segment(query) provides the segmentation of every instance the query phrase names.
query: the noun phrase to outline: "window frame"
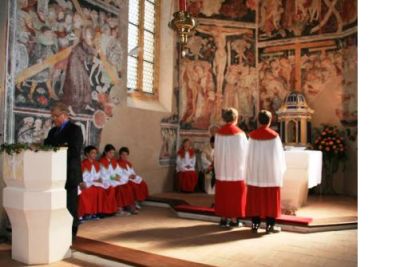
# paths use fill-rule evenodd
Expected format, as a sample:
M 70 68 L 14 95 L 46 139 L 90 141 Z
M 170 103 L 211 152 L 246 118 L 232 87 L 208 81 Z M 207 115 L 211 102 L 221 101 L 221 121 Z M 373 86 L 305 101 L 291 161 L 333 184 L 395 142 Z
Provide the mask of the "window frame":
M 159 94 L 159 66 L 160 44 L 160 0 L 154 0 L 154 3 L 150 1 L 146 0 L 138 0 L 139 2 L 138 34 L 138 53 L 136 57 L 137 61 L 136 82 L 136 88 L 128 88 L 127 86 L 127 82 L 125 83 L 127 90 L 128 96 L 143 100 L 158 100 Z M 143 83 L 144 55 L 144 31 L 150 32 L 144 28 L 145 2 L 149 2 L 151 4 L 154 4 L 154 32 L 153 34 L 154 38 L 153 51 L 153 89 L 152 93 L 143 91 Z M 127 32 L 129 32 L 129 25 L 131 24 L 136 25 L 129 20 L 129 7 L 128 9 L 127 24 L 128 22 Z M 128 80 L 128 68 L 126 68 L 127 71 L 126 76 Z M 128 63 L 128 59 L 131 55 L 127 55 L 127 65 Z M 131 2 L 128 1 L 128 8 Z M 127 48 L 129 41 L 127 38 Z

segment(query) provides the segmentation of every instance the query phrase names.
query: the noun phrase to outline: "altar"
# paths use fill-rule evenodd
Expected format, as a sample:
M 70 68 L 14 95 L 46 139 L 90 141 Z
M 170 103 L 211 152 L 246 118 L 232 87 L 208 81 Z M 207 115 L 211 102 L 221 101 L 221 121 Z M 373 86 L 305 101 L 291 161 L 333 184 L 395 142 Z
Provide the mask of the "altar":
M 283 186 L 281 190 L 281 206 L 283 210 L 295 211 L 307 202 L 308 193 L 308 189 L 316 186 L 321 183 L 322 163 L 322 152 L 313 150 L 287 150 L 285 153 L 287 168 L 283 180 Z

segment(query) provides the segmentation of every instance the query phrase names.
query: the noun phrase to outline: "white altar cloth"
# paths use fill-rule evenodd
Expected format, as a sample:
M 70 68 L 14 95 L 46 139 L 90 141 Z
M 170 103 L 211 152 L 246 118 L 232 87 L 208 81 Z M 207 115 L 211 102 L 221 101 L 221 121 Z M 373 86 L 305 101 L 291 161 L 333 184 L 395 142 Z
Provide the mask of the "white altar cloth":
M 321 183 L 322 163 L 322 152 L 313 150 L 287 150 L 285 153 L 287 168 L 283 180 L 283 186 L 281 192 L 281 205 L 283 209 L 290 210 L 296 210 L 307 202 L 308 189 L 316 186 Z

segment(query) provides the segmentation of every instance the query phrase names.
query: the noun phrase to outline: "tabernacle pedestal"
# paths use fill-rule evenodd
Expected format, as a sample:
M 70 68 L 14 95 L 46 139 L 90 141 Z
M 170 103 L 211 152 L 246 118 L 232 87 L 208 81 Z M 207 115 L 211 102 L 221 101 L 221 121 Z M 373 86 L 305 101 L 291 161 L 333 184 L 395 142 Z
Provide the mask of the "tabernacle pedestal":
M 281 190 L 281 207 L 286 210 L 295 211 L 306 203 L 308 195 L 308 189 L 313 187 L 321 183 L 322 163 L 322 151 L 305 150 L 301 151 L 295 150 L 290 150 L 285 152 L 285 155 L 287 167 L 283 180 L 283 186 Z
M 72 217 L 66 208 L 66 192 L 64 188 L 66 177 L 67 150 L 63 148 L 56 152 L 52 151 L 43 151 L 35 152 L 27 150 L 17 154 L 9 155 L 3 152 L 3 175 L 6 186 L 3 192 L 3 204 L 11 221 L 12 229 L 12 258 L 26 264 L 47 264 L 58 261 L 70 256 L 70 248 L 72 241 Z

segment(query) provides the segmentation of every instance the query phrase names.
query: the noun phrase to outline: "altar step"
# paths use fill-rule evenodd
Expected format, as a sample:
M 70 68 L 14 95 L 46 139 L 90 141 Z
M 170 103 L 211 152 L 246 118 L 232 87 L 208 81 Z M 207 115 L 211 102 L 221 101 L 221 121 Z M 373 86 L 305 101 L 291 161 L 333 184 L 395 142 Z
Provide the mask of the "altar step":
M 96 256 L 105 259 L 117 262 L 131 266 L 142 266 L 161 267 L 165 266 L 174 267 L 206 267 L 211 265 L 203 264 L 169 257 L 147 252 L 125 247 L 120 246 L 109 243 L 99 241 L 77 236 L 73 243 L 72 249 L 87 254 Z M 114 266 L 112 265 L 100 265 L 103 266 Z
M 357 229 L 358 221 L 356 216 L 348 216 L 328 218 L 320 218 L 314 219 L 310 217 L 305 217 L 289 215 L 282 215 L 277 218 L 277 225 L 281 227 L 283 231 L 303 233 L 310 233 L 341 230 Z M 215 210 L 211 207 L 207 207 L 191 205 L 184 200 L 172 199 L 156 197 L 151 197 L 146 200 L 144 204 L 149 206 L 168 207 L 172 208 L 180 218 L 193 219 L 219 223 L 220 217 L 215 214 Z M 242 221 L 246 227 L 251 227 L 251 219 L 247 218 Z M 265 229 L 265 223 L 262 223 L 260 227 Z

